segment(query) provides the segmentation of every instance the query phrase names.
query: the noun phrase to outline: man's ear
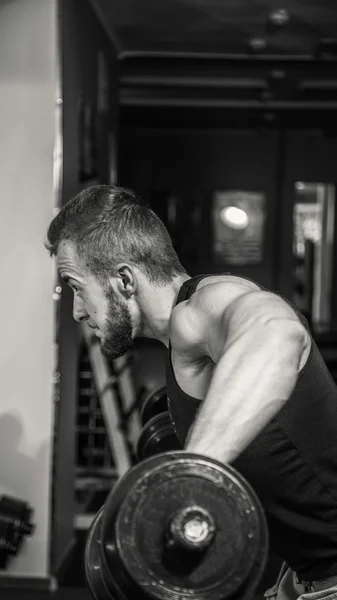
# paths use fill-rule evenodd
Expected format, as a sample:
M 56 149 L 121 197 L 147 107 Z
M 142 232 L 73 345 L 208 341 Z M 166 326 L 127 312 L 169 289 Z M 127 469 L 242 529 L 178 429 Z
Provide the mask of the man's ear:
M 137 280 L 134 272 L 131 266 L 123 263 L 118 264 L 116 269 L 117 277 L 117 283 L 118 289 L 124 296 L 131 297 L 135 293 L 137 286 Z

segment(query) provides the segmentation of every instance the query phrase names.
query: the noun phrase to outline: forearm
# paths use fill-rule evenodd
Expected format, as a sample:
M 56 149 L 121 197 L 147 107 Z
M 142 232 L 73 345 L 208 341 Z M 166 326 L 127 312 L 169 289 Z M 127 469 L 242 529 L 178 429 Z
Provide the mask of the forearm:
M 278 412 L 290 396 L 296 384 L 302 347 L 300 335 L 279 335 L 265 325 L 264 329 L 256 327 L 234 341 L 229 348 L 225 348 L 215 368 L 208 392 L 190 432 L 186 450 L 214 458 L 225 463 L 232 463 Z

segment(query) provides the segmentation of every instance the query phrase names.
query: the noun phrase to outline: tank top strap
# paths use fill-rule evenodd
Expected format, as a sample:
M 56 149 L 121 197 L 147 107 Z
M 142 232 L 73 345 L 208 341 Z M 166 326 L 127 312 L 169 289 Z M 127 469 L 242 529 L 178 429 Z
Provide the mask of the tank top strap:
M 201 280 L 207 277 L 214 277 L 214 274 L 200 274 L 202 275 L 195 276 L 185 281 L 181 287 L 177 296 L 176 305 L 183 301 L 189 299 L 195 291 L 198 285 Z M 218 275 L 230 275 L 230 273 L 222 273 Z

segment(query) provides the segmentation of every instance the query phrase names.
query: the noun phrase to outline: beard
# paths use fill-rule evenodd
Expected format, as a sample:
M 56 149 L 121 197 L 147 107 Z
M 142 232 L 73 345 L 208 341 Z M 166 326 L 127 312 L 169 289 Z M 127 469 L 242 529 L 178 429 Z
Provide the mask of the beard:
M 108 303 L 108 307 L 106 321 L 104 328 L 102 331 L 101 346 L 102 353 L 108 360 L 113 360 L 122 356 L 134 347 L 132 319 L 130 311 L 128 307 L 111 288 L 106 291 L 106 296 Z

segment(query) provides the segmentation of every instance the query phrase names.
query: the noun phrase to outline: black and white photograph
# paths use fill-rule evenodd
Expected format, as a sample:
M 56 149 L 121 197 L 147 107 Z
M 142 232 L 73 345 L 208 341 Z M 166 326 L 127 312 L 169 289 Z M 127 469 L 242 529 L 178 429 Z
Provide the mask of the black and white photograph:
M 0 204 L 2 347 L 0 366 L 0 600 L 337 600 L 337 0 L 79 0 L 0 0 Z

